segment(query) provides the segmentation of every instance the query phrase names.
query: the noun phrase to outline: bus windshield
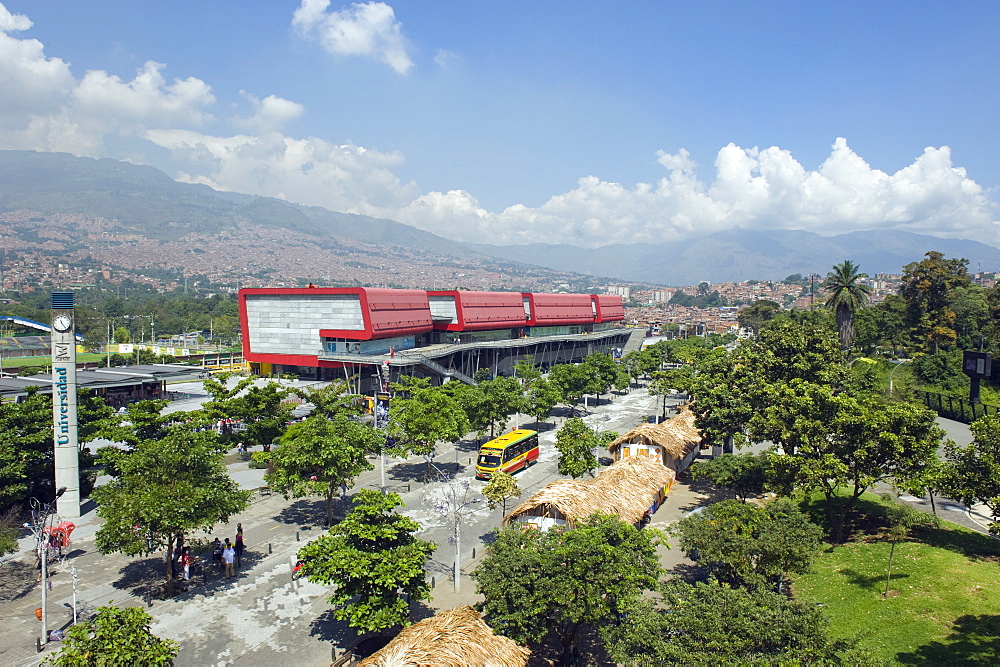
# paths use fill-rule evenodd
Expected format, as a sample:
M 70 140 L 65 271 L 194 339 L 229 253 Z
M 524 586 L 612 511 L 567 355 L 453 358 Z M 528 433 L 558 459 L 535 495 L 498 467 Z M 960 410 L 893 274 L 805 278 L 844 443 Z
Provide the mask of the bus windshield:
M 478 465 L 482 467 L 492 468 L 500 465 L 501 461 L 500 457 L 495 455 L 480 455 L 478 461 Z

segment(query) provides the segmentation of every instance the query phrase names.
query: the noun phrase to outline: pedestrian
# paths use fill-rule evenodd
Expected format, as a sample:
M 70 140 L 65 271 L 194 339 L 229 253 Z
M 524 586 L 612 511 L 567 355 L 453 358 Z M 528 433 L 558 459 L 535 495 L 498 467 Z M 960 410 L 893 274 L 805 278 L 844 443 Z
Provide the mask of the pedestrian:
M 212 559 L 216 564 L 219 570 L 223 570 L 222 559 L 223 546 L 220 539 L 216 537 L 213 544 Z
M 234 569 L 235 551 L 232 544 L 228 538 L 225 538 L 225 542 L 222 554 L 222 558 L 225 569 L 225 575 L 227 578 L 235 575 Z
M 183 569 L 183 578 L 186 580 L 190 580 L 190 566 L 192 559 L 189 546 L 185 546 L 182 550 L 180 558 L 180 563 Z
M 235 539 L 235 546 L 236 566 L 238 569 L 241 565 L 241 560 L 242 554 L 245 548 L 242 525 L 239 522 L 237 526 L 237 531 Z

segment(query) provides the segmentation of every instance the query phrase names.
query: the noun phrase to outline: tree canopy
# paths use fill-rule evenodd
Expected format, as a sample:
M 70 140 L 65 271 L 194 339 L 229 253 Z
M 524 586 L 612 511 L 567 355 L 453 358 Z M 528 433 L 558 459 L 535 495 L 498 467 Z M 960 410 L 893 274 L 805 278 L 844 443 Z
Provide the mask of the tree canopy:
M 773 664 L 851 664 L 858 658 L 864 664 L 864 658 L 856 653 L 856 641 L 831 638 L 828 621 L 819 608 L 770 591 L 726 587 L 710 583 L 688 584 L 676 578 L 661 585 L 662 600 L 658 605 L 646 598 L 630 611 L 627 621 L 605 628 L 604 635 L 607 649 L 614 660 L 621 664 L 748 665 Z
M 113 665 L 172 665 L 181 647 L 171 639 L 160 639 L 151 632 L 152 617 L 141 607 L 130 607 L 120 608 L 108 605 L 98 608 L 94 618 L 70 627 L 61 649 L 47 659 L 45 663 L 59 667 L 103 667 Z
M 105 520 L 96 533 L 96 546 L 101 553 L 121 552 L 130 555 L 149 553 L 164 547 L 169 555 L 182 545 L 186 535 L 197 530 L 209 531 L 216 523 L 225 522 L 248 506 L 251 492 L 241 490 L 228 474 L 223 462 L 224 446 L 220 445 L 214 432 L 203 428 L 206 422 L 197 420 L 197 413 L 172 413 L 175 423 L 163 428 L 158 438 L 138 441 L 133 450 L 102 449 L 99 457 L 116 475 L 108 483 L 95 489 L 91 495 L 98 505 L 97 514 Z M 173 573 L 168 563 L 166 570 L 168 585 L 172 585 Z
M 265 477 L 267 484 L 287 497 L 301 497 L 314 494 L 323 496 L 326 501 L 326 525 L 331 525 L 333 520 L 333 500 L 341 485 L 350 486 L 357 475 L 364 471 L 373 469 L 366 456 L 383 450 L 385 443 L 385 432 L 356 421 L 346 414 L 338 413 L 331 419 L 321 414 L 309 417 L 304 421 L 291 425 L 280 441 L 280 446 L 272 455 L 271 466 Z
M 593 450 L 602 443 L 593 430 L 587 426 L 581 418 L 569 418 L 557 433 L 555 446 L 559 453 L 558 472 L 577 479 L 587 473 L 592 475 L 598 464 L 597 457 Z
M 436 547 L 433 543 L 416 538 L 414 534 L 421 528 L 418 523 L 393 511 L 403 503 L 397 494 L 364 489 L 354 497 L 354 507 L 344 520 L 299 550 L 297 557 L 303 561 L 302 572 L 310 581 L 334 587 L 329 600 L 334 606 L 334 616 L 360 631 L 377 632 L 400 624 L 408 625 L 409 601 L 430 600 L 430 588 L 425 575 L 426 560 Z
M 729 500 L 710 505 L 701 513 L 684 518 L 677 524 L 675 531 L 679 536 L 681 549 L 707 567 L 721 583 L 753 589 L 767 588 L 780 583 L 786 574 L 806 572 L 821 548 L 822 528 L 814 524 L 787 499 L 778 499 L 761 506 Z
M 828 274 L 822 286 L 829 294 L 825 305 L 835 311 L 838 331 L 842 348 L 846 350 L 850 347 L 854 336 L 854 317 L 856 312 L 868 305 L 872 289 L 869 285 L 858 282 L 863 278 L 867 278 L 867 274 L 860 273 L 856 264 L 849 260 L 845 261 L 834 266 L 832 271 Z
M 482 562 L 472 574 L 479 592 L 485 596 L 482 608 L 488 623 L 519 643 L 540 642 L 551 629 L 562 643 L 564 664 L 574 652 L 584 626 L 598 629 L 614 623 L 625 613 L 633 609 L 644 592 L 654 588 L 662 571 L 655 551 L 660 537 L 655 531 L 638 529 L 613 517 L 594 515 L 571 530 L 552 529 L 547 531 L 525 530 L 511 527 L 500 530 Z

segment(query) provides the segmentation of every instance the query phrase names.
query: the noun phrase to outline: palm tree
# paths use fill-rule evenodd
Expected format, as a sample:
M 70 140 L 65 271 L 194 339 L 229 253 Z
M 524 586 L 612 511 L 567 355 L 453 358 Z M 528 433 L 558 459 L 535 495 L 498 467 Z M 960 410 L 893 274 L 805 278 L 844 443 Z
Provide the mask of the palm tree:
M 832 271 L 828 273 L 822 287 L 830 293 L 825 305 L 835 309 L 837 325 L 842 348 L 846 350 L 850 347 L 854 335 L 853 322 L 855 312 L 868 305 L 872 288 L 868 285 L 857 283 L 860 278 L 867 278 L 867 274 L 858 272 L 858 266 L 848 259 L 840 264 L 834 265 Z

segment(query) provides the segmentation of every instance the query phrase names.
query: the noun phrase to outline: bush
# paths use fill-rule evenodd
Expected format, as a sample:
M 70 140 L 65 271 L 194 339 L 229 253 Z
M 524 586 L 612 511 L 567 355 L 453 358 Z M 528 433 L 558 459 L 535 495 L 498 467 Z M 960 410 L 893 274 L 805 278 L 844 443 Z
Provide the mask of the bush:
M 252 469 L 262 469 L 267 468 L 273 456 L 273 452 L 253 452 L 250 457 L 249 467 Z

